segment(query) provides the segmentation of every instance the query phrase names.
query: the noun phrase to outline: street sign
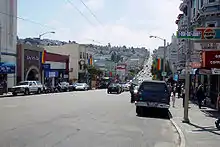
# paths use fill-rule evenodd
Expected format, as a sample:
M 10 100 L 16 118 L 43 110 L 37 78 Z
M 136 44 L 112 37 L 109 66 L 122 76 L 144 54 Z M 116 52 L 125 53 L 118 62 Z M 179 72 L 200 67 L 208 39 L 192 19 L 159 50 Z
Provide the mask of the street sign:
M 194 28 L 196 29 L 192 32 L 182 31 L 177 31 L 177 38 L 186 39 L 204 40 L 219 40 L 220 38 L 220 28 L 209 28 L 205 27 L 203 28 Z
M 212 73 L 212 74 L 219 75 L 220 75 L 220 69 L 215 68 L 211 69 Z
M 164 78 L 167 74 L 167 72 L 162 72 L 161 74 Z

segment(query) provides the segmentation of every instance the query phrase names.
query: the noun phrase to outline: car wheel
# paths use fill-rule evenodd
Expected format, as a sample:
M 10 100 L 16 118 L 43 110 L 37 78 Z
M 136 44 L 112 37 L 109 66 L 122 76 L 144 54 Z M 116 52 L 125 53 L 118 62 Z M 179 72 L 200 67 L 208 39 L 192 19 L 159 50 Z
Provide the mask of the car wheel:
M 25 89 L 25 90 L 24 94 L 27 95 L 29 95 L 29 89 Z
M 15 92 L 12 93 L 14 97 L 15 96 L 18 94 Z
M 41 89 L 39 88 L 37 92 L 39 94 L 41 94 Z

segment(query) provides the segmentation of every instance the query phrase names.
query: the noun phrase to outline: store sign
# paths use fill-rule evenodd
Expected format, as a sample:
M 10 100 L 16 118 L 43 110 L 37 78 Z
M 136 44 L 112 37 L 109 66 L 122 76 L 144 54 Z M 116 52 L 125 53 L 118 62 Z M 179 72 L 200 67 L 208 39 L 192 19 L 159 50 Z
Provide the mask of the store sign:
M 58 72 L 56 71 L 48 71 L 46 72 L 45 73 L 45 77 L 50 78 L 58 77 Z
M 220 75 L 220 69 L 214 68 L 212 70 L 211 68 L 212 74 Z
M 220 28 L 209 28 L 205 27 L 203 28 L 196 28 L 193 32 L 177 31 L 177 38 L 188 39 L 203 40 L 213 40 L 220 39 Z
M 202 67 L 211 68 L 220 68 L 220 51 L 204 51 L 202 54 Z
M 201 34 L 200 39 L 203 40 L 218 39 L 220 39 L 220 28 L 209 28 L 203 27 L 205 28 L 196 28 L 196 31 L 201 32 Z
M 0 62 L 0 74 L 11 74 L 15 73 L 15 64 L 11 64 L 2 62 Z
M 39 61 L 39 57 L 37 56 L 33 56 L 27 55 L 26 58 L 28 60 L 32 60 Z
M 50 64 L 42 64 L 42 68 L 45 70 L 49 70 L 50 68 Z
M 190 65 L 192 68 L 200 68 L 201 67 L 201 63 L 199 62 L 191 62 Z

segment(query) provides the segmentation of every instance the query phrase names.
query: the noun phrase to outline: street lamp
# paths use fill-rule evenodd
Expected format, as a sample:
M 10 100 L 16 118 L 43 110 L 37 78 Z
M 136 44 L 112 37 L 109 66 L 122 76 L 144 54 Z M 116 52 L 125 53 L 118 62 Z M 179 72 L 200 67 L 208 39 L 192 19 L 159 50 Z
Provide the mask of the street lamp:
M 46 32 L 39 35 L 39 40 L 43 35 L 50 34 L 55 34 L 55 32 L 53 31 L 49 31 L 51 32 Z
M 165 63 L 166 59 L 166 39 L 160 38 L 162 37 L 154 36 L 148 36 L 151 38 L 156 38 L 164 41 L 164 55 L 163 59 L 164 57 L 163 66 L 163 72 L 165 72 L 165 68 L 166 62 Z M 163 81 L 165 81 L 165 76 L 163 76 Z

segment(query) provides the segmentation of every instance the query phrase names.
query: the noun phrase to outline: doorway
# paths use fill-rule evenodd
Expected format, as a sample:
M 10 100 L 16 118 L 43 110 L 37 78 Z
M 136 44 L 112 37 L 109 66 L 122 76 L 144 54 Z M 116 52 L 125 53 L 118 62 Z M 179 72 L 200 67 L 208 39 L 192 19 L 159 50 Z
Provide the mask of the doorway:
M 32 69 L 27 73 L 27 77 L 26 80 L 31 81 L 39 81 L 39 73 L 36 69 Z

